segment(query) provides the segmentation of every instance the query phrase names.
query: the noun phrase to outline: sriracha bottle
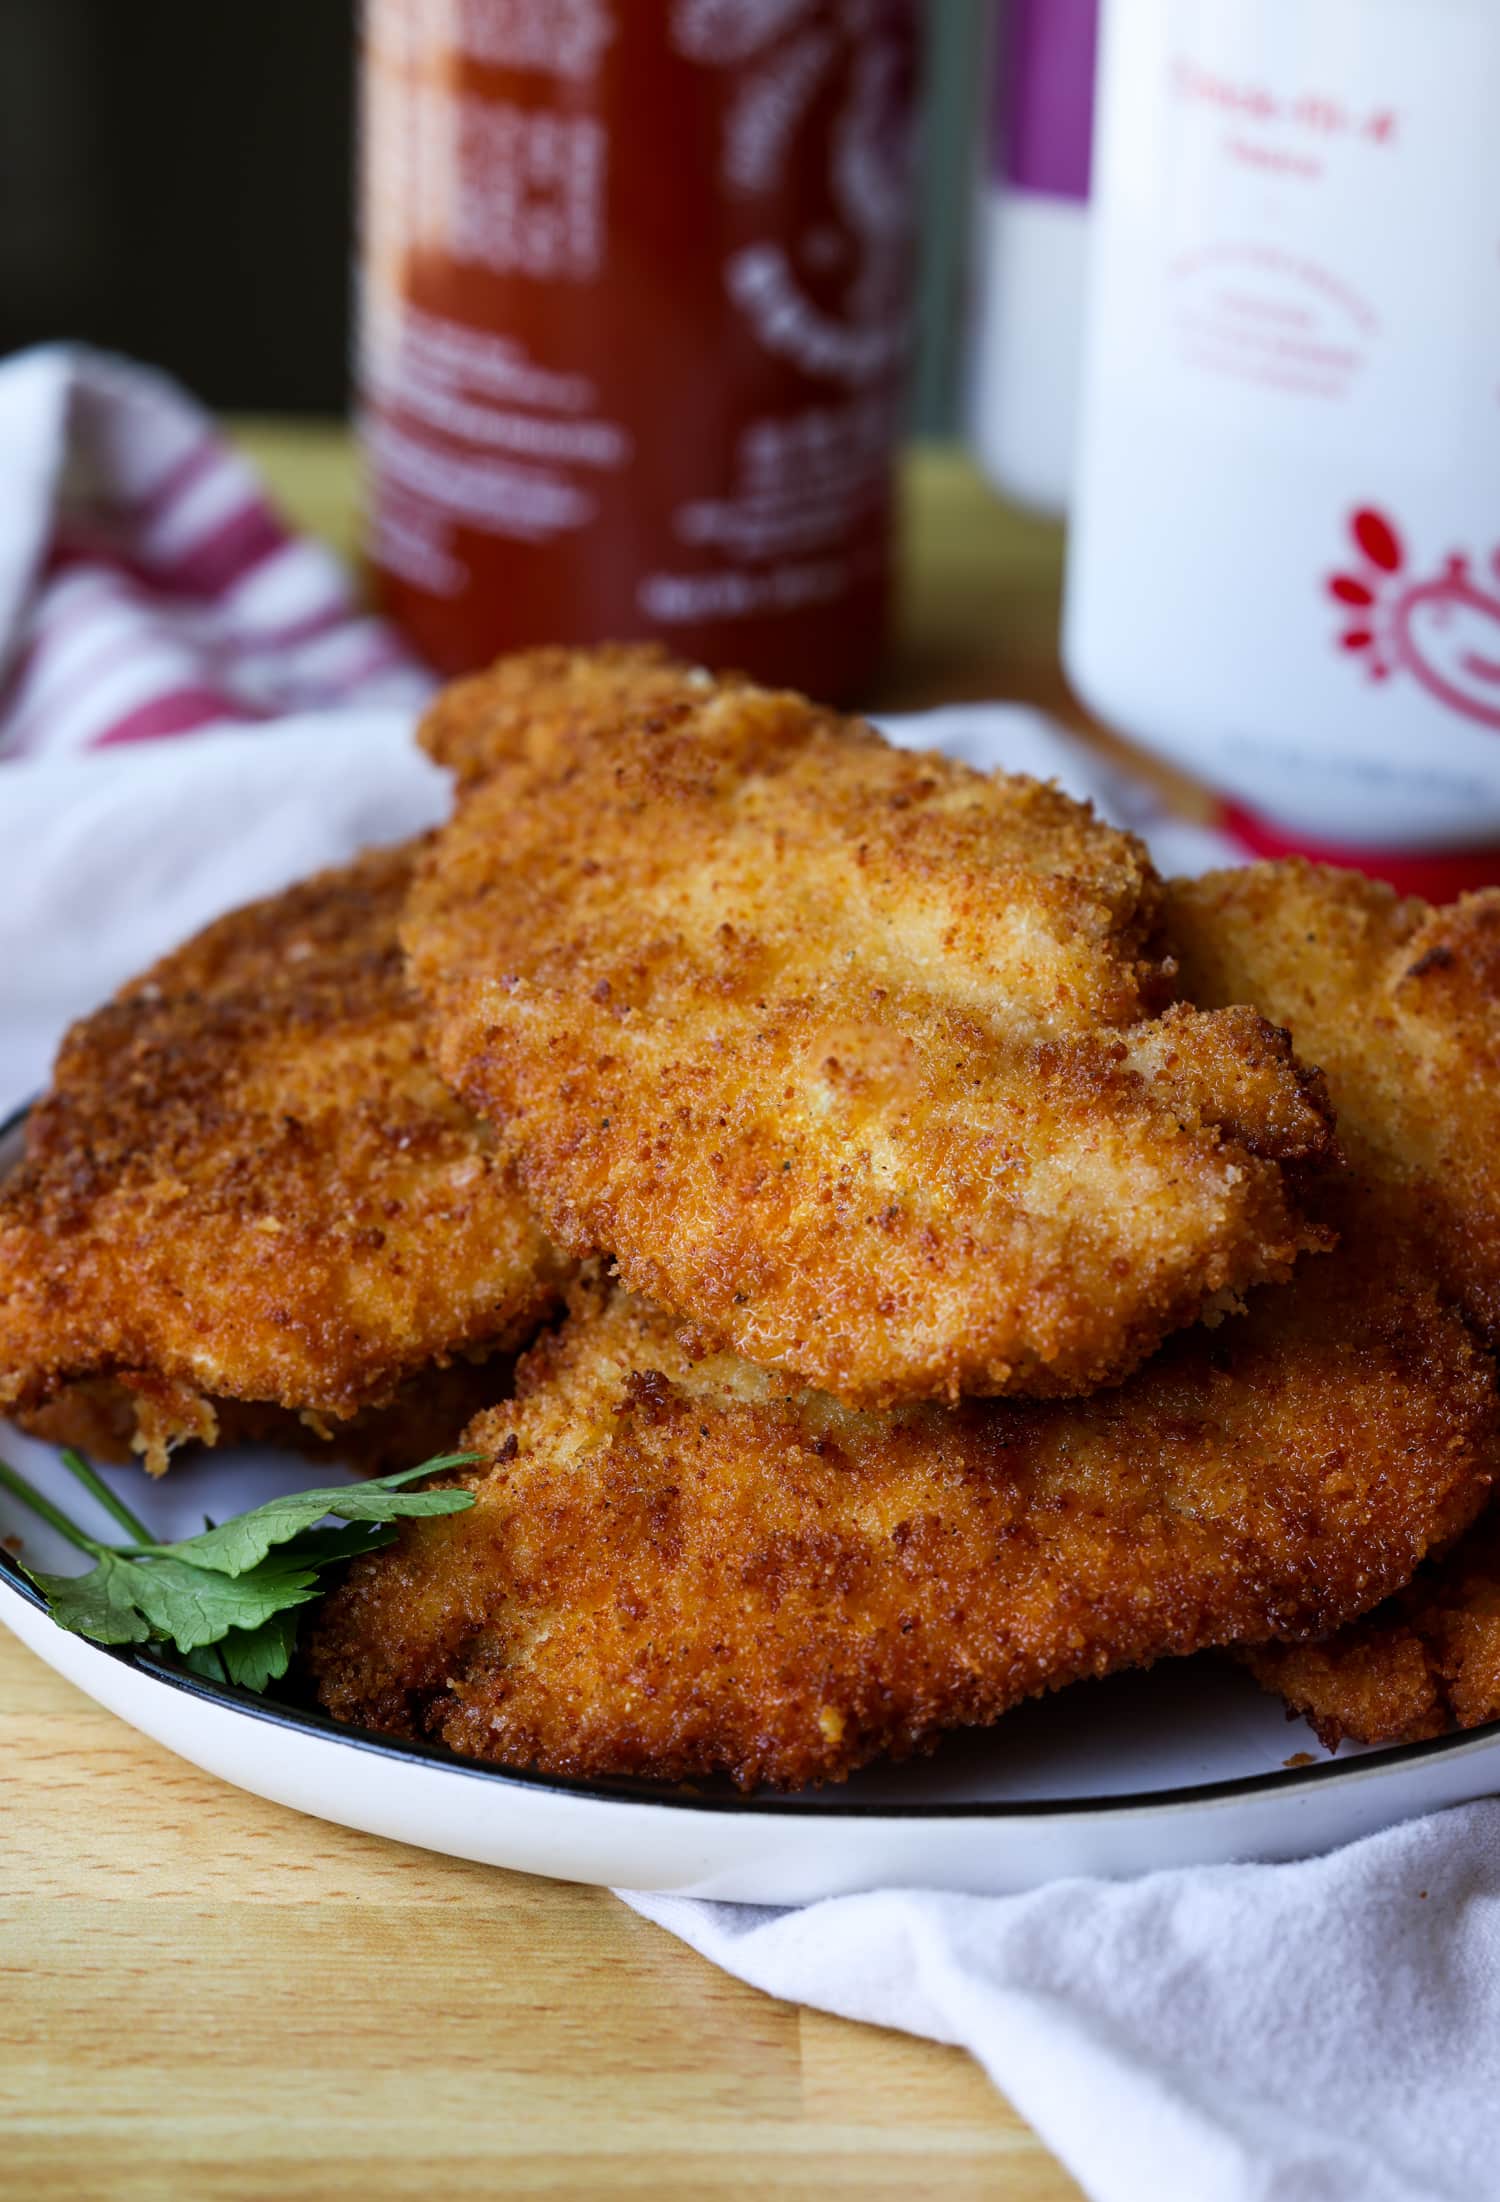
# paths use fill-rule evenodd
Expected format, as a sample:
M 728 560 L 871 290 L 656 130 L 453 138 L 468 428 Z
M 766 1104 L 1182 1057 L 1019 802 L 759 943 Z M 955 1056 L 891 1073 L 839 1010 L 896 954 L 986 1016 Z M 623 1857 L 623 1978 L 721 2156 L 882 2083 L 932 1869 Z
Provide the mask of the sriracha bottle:
M 366 551 L 379 601 L 437 669 L 452 674 L 525 644 L 657 637 L 681 654 L 845 701 L 866 687 L 883 642 L 889 589 L 895 445 L 901 429 L 913 273 L 915 0 L 446 0 L 367 0 L 364 24 L 359 394 L 366 473 Z

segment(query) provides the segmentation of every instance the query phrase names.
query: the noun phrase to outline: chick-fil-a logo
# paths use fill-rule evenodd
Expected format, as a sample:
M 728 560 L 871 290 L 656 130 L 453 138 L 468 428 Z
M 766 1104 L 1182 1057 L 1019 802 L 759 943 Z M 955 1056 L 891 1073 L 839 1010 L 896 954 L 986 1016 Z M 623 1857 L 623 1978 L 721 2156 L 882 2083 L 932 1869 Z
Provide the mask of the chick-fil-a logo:
M 1500 731 L 1500 545 L 1489 554 L 1488 577 L 1476 577 L 1472 558 L 1453 552 L 1436 571 L 1412 572 L 1403 540 L 1391 519 L 1368 506 L 1354 513 L 1348 526 L 1357 554 L 1346 569 L 1331 576 L 1326 586 L 1345 616 L 1339 647 L 1362 657 L 1373 680 L 1409 674 L 1442 704 L 1472 720 Z

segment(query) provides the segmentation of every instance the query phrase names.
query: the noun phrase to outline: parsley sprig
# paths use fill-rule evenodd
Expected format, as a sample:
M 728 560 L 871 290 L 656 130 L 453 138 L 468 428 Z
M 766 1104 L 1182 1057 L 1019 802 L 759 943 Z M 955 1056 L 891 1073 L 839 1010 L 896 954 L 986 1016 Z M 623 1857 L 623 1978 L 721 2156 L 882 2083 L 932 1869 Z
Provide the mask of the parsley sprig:
M 286 1673 L 294 1650 L 299 1609 L 319 1597 L 322 1570 L 392 1541 L 397 1520 L 455 1513 L 473 1505 L 473 1494 L 464 1489 L 408 1490 L 403 1486 L 478 1458 L 470 1453 L 447 1454 L 384 1477 L 277 1498 L 189 1538 L 161 1544 L 79 1453 L 68 1449 L 60 1455 L 69 1472 L 126 1533 L 126 1543 L 107 1544 L 90 1535 L 2 1459 L 0 1484 L 95 1564 L 76 1576 L 27 1571 L 60 1626 L 104 1645 L 155 1643 L 174 1646 L 193 1671 L 259 1692 Z M 329 1515 L 340 1517 L 343 1526 L 324 1526 Z

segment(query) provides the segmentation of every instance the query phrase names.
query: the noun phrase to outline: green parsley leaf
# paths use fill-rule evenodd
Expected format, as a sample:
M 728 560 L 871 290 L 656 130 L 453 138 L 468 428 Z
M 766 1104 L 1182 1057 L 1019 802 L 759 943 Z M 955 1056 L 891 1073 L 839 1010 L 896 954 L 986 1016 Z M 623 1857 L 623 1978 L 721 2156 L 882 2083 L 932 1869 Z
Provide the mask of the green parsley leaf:
M 185 1653 L 218 1641 L 230 1628 L 255 1629 L 282 1608 L 308 1603 L 316 1596 L 317 1569 L 308 1563 L 269 1561 L 237 1578 L 228 1578 L 168 1557 L 139 1561 L 107 1550 L 92 1571 L 80 1576 L 34 1576 L 49 1601 L 53 1618 L 66 1629 L 108 1643 L 164 1640 Z
M 398 1531 L 395 1523 L 372 1524 L 360 1522 L 344 1526 L 319 1527 L 303 1532 L 278 1549 L 278 1556 L 320 1568 L 376 1550 L 394 1541 Z
M 174 1556 L 202 1568 L 236 1578 L 263 1560 L 272 1547 L 285 1544 L 333 1513 L 350 1522 L 388 1523 L 403 1518 L 431 1517 L 460 1511 L 473 1503 L 472 1494 L 459 1490 L 406 1493 L 400 1488 L 414 1479 L 475 1460 L 471 1453 L 442 1456 L 417 1468 L 355 1484 L 308 1491 L 276 1499 L 196 1536 L 170 1544 L 129 1548 L 138 1556 Z
M 60 1576 L 26 1570 L 47 1598 L 52 1617 L 64 1628 L 106 1645 L 146 1642 L 153 1632 L 134 1600 L 134 1572 L 126 1562 L 107 1552 L 90 1572 L 75 1576 Z
M 68 1577 L 28 1570 L 59 1626 L 106 1645 L 160 1643 L 174 1646 L 194 1673 L 259 1691 L 286 1673 L 295 1645 L 299 1609 L 318 1598 L 323 1569 L 387 1544 L 396 1534 L 396 1520 L 456 1513 L 475 1503 L 466 1489 L 407 1491 L 414 1480 L 474 1461 L 473 1454 L 449 1454 L 386 1477 L 290 1495 L 177 1543 L 110 1546 L 87 1534 L 2 1461 L 0 1483 L 95 1561 L 91 1570 Z M 84 1461 L 72 1454 L 65 1465 L 124 1527 L 142 1528 Z M 340 1526 L 325 1523 L 328 1515 L 343 1517 Z
M 299 1617 L 296 1608 L 287 1608 L 269 1618 L 253 1631 L 231 1630 L 216 1647 L 223 1660 L 230 1682 L 259 1693 L 272 1681 L 281 1679 L 287 1672 L 295 1646 Z

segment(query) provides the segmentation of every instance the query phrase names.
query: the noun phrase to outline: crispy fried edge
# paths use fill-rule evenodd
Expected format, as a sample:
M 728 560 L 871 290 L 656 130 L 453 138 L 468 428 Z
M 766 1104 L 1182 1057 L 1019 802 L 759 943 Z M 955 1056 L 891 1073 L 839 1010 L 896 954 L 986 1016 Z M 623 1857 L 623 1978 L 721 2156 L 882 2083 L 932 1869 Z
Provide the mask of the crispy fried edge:
M 1038 1624 L 1024 1567 L 1006 1591 L 1010 1640 L 985 1681 L 943 1672 L 957 1648 L 903 1670 L 897 1626 L 908 1602 L 920 1627 L 923 1597 L 974 1598 L 973 1553 L 953 1563 L 953 1443 L 963 1478 L 1001 1474 L 1042 1431 L 1037 1474 L 1047 1474 L 1049 1437 L 1066 1463 L 1068 1433 L 1118 1429 L 1127 1495 L 1153 1429 L 1164 1461 L 1176 1457 L 1181 1375 L 1210 1398 L 1241 1346 L 1252 1369 L 1297 1349 L 1295 1299 L 1313 1324 L 1344 1321 L 1321 1280 L 1258 1295 L 1254 1312 L 1218 1334 L 1184 1337 L 1120 1392 L 1074 1406 L 991 1403 L 967 1412 L 920 1406 L 899 1417 L 852 1417 L 812 1395 L 790 1395 L 743 1364 L 692 1371 L 668 1320 L 593 1282 L 575 1291 L 572 1325 L 543 1339 L 521 1366 L 515 1404 L 480 1418 L 463 1440 L 490 1464 L 460 1480 L 499 1493 L 517 1459 L 535 1458 L 508 1516 L 478 1512 L 407 1530 L 398 1546 L 356 1566 L 318 1616 L 308 1662 L 325 1706 L 343 1720 L 417 1737 L 434 1731 L 457 1750 L 563 1774 L 647 1773 L 680 1780 L 725 1771 L 745 1786 L 839 1779 L 876 1756 L 928 1749 L 946 1727 L 989 1722 L 1022 1699 L 1075 1680 L 1255 1634 L 1312 1634 L 1389 1592 L 1429 1546 L 1472 1519 L 1497 1464 L 1496 1405 L 1489 1374 L 1461 1326 L 1424 1286 L 1384 1281 L 1362 1252 L 1345 1257 L 1350 1333 L 1333 1332 L 1333 1356 L 1392 1354 L 1392 1386 L 1414 1383 L 1432 1420 L 1429 1505 L 1410 1513 L 1412 1419 L 1401 1390 L 1390 1461 L 1370 1468 L 1356 1518 L 1342 1525 L 1343 1575 L 1334 1583 L 1310 1527 L 1305 1554 L 1282 1557 L 1283 1519 L 1228 1581 L 1205 1548 L 1138 1578 L 1119 1571 L 1121 1527 L 1099 1513 L 1090 1465 L 1027 1503 L 1057 1547 Z M 490 1669 L 506 1639 L 505 1570 L 524 1582 L 517 1641 L 586 1629 L 597 1602 L 613 1661 L 590 1678 L 547 1667 L 505 1729 Z M 789 1732 L 773 1686 L 749 1710 L 709 1706 L 694 1731 L 697 1677 L 713 1692 L 712 1615 L 743 1660 L 765 1642 L 769 1675 L 796 1667 L 801 1695 Z M 882 1492 L 848 1433 L 869 1423 L 934 1433 L 933 1510 L 910 1512 L 904 1485 Z M 822 1460 L 830 1445 L 847 1450 L 836 1472 L 863 1478 L 858 1503 L 877 1517 L 907 1508 L 886 1544 L 873 1545 L 859 1518 L 845 1538 L 797 1484 L 797 1453 Z M 887 1652 L 839 1678 L 830 1610 L 840 1598 L 885 1601 Z M 651 1665 L 655 1644 L 685 1597 L 699 1655 L 683 1674 Z M 1308 1504 L 1335 1507 L 1346 1463 L 1342 1443 L 1310 1461 Z M 1195 1509 L 1150 1496 L 1158 1519 L 1192 1522 L 1233 1504 L 1202 1468 Z M 766 1485 L 766 1524 L 753 1548 L 734 1542 L 742 1482 Z M 600 1512 L 620 1524 L 637 1508 L 612 1590 L 598 1566 Z M 646 1335 L 639 1350 L 621 1349 L 609 1325 L 635 1306 Z M 715 1550 L 709 1486 L 722 1474 L 728 1545 Z M 599 1491 L 571 1496 L 577 1462 L 598 1460 Z M 1280 1409 L 1272 1386 L 1264 1419 L 1288 1412 L 1300 1437 L 1307 1400 Z M 763 1602 L 766 1636 L 738 1614 L 745 1599 Z M 1025 1509 L 1016 1523 L 987 1522 L 1005 1541 L 1027 1533 Z M 686 1489 L 697 1507 L 690 1527 L 673 1508 Z M 738 1399 L 752 1399 L 749 1432 L 735 1430 Z M 667 1743 L 651 1743 L 658 1706 L 667 1724 Z M 1342 1381 L 1328 1411 L 1334 1429 L 1347 1392 Z M 631 1653 L 630 1627 L 643 1630 L 644 1652 Z M 1225 1530 L 1226 1551 L 1253 1532 Z M 987 1535 L 980 1505 L 968 1534 Z M 588 1601 L 569 1622 L 569 1595 Z
M 1492 1350 L 1500 1346 L 1500 893 L 1489 889 L 1438 909 L 1354 873 L 1292 859 L 1167 885 L 1167 926 L 1187 987 L 1207 999 L 1250 998 L 1271 1017 L 1305 1029 L 1331 1080 L 1343 1137 L 1366 1177 L 1364 1200 L 1387 1216 L 1391 1258 L 1433 1272 Z M 1322 1642 L 1251 1649 L 1242 1656 L 1260 1683 L 1310 1724 L 1330 1751 L 1347 1738 L 1370 1746 L 1408 1743 L 1500 1719 L 1500 1501 L 1493 1501 L 1476 1525 L 1384 1605 Z M 1492 1096 L 1494 1138 L 1475 1141 L 1468 1111 L 1443 1124 L 1439 1070 L 1472 1061 L 1476 1096 Z M 1441 1062 L 1419 1044 L 1423 1015 L 1434 1018 Z M 1490 1184 L 1483 1177 L 1486 1154 L 1497 1156 Z M 1464 1165 L 1443 1167 L 1457 1147 Z

